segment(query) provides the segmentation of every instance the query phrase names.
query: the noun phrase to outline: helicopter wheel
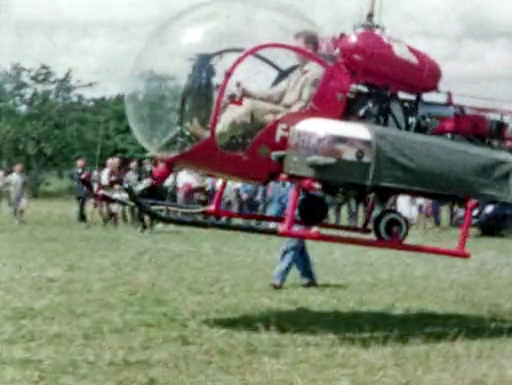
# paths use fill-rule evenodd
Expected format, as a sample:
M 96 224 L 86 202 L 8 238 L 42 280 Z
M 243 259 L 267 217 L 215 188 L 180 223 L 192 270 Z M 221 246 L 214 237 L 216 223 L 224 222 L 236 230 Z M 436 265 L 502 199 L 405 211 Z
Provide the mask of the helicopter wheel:
M 407 237 L 409 230 L 409 224 L 406 218 L 395 210 L 385 209 L 375 218 L 373 227 L 376 237 L 380 240 L 391 241 L 393 240 L 403 242 Z

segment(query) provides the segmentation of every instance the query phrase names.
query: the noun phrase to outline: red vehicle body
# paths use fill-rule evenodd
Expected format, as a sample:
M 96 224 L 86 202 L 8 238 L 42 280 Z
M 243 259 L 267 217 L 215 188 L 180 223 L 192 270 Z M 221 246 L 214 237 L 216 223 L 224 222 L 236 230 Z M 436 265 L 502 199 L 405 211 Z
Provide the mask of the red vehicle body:
M 364 29 L 354 34 L 342 36 L 335 44 L 342 54 L 347 67 L 352 74 L 355 83 L 370 83 L 377 86 L 386 87 L 395 92 L 400 91 L 416 95 L 436 91 L 441 79 L 441 70 L 438 64 L 426 54 L 405 44 L 399 40 L 388 37 L 377 29 Z
M 490 128 L 490 123 L 489 119 L 482 115 L 476 114 L 467 114 L 469 115 L 456 116 L 452 118 L 447 118 L 441 119 L 438 126 L 432 131 L 432 135 L 438 135 L 455 134 L 463 136 L 473 136 L 479 138 L 486 138 L 489 136 Z
M 305 118 L 320 117 L 335 119 L 354 119 L 348 112 L 349 96 L 354 85 L 365 85 L 392 95 L 402 91 L 420 99 L 422 94 L 437 91 L 442 76 L 440 66 L 426 54 L 395 39 L 390 38 L 370 19 L 352 34 L 342 35 L 331 40 L 337 56 L 330 62 L 301 48 L 285 44 L 275 43 L 262 44 L 247 50 L 240 55 L 226 72 L 218 91 L 209 126 L 210 135 L 185 152 L 166 158 L 170 165 L 200 170 L 217 176 L 263 184 L 279 179 L 288 179 L 293 185 L 289 198 L 288 207 L 285 219 L 260 215 L 247 215 L 221 210 L 222 196 L 226 182 L 218 190 L 212 203 L 204 213 L 216 217 L 227 217 L 282 222 L 275 235 L 322 241 L 368 246 L 465 258 L 471 256 L 465 247 L 471 223 L 471 213 L 475 203 L 468 200 L 466 204 L 466 215 L 457 246 L 453 249 L 419 245 L 409 245 L 391 234 L 387 239 L 369 239 L 339 235 L 326 234 L 308 229 L 295 229 L 295 216 L 301 190 L 323 192 L 321 181 L 294 178 L 283 174 L 283 166 L 279 159 L 279 154 L 287 149 L 290 128 Z M 256 135 L 246 150 L 237 152 L 220 149 L 216 142 L 214 134 L 229 81 L 240 64 L 253 55 L 267 48 L 287 50 L 302 54 L 325 68 L 324 75 L 309 106 L 300 112 L 289 113 L 280 119 L 269 124 Z M 481 138 L 487 138 L 491 130 L 490 120 L 482 114 L 462 114 L 442 119 L 431 133 L 436 135 L 451 134 Z M 370 225 L 374 204 L 369 204 L 363 227 L 357 228 L 338 226 L 321 223 L 316 226 L 367 233 L 371 232 Z

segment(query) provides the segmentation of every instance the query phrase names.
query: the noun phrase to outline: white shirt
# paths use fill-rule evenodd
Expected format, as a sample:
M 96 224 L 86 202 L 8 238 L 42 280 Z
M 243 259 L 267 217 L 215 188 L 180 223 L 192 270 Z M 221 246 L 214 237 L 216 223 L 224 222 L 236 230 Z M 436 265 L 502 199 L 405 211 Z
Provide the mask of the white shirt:
M 293 72 L 288 78 L 266 92 L 258 96 L 264 98 L 269 101 L 280 105 L 284 107 L 289 108 L 289 112 L 298 111 L 305 107 L 310 101 L 324 72 L 323 68 L 316 63 L 311 62 Z
M 124 178 L 124 184 L 131 186 L 135 186 L 137 184 L 139 176 L 137 172 L 134 170 L 129 170 L 126 174 Z
M 100 175 L 98 171 L 96 170 L 92 172 L 91 180 L 94 192 L 96 192 L 98 191 Z
M 218 183 L 216 178 L 211 177 L 207 177 L 206 180 L 206 185 L 208 189 L 212 190 L 216 189 L 217 183 Z
M 225 201 L 231 201 L 235 200 L 236 196 L 235 185 L 236 182 L 229 180 L 226 181 L 226 186 L 222 197 L 224 202 Z M 222 181 L 222 180 L 219 179 L 217 188 L 219 188 Z
M 177 178 L 175 173 L 171 173 L 165 181 L 164 180 L 163 186 L 167 188 L 169 188 L 173 187 L 176 182 L 176 180 Z
M 184 188 L 183 187 L 187 184 L 191 184 L 193 188 L 198 187 L 202 185 L 203 183 L 203 179 L 201 175 L 196 172 L 189 170 L 182 170 L 177 173 L 176 178 L 176 185 L 178 189 Z
M 9 188 L 11 197 L 14 200 L 20 197 L 24 194 L 25 190 L 25 176 L 21 174 L 14 172 L 9 175 L 6 179 L 6 183 Z
M 6 181 L 7 177 L 5 172 L 4 171 L 0 171 L 0 190 L 1 190 L 5 187 L 6 183 Z
M 110 185 L 110 179 L 111 171 L 109 168 L 105 168 L 105 169 L 101 171 L 100 180 L 101 185 L 105 186 L 105 187 Z

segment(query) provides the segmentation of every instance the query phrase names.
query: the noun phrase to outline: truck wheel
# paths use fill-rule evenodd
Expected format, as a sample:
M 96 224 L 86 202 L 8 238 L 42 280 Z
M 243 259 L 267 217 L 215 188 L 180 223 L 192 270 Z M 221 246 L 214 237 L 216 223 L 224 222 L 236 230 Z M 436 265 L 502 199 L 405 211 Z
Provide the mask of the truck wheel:
M 385 209 L 375 218 L 373 226 L 374 232 L 378 240 L 384 240 L 388 241 L 395 240 L 402 242 L 406 239 L 409 231 L 409 223 L 406 218 L 395 210 Z

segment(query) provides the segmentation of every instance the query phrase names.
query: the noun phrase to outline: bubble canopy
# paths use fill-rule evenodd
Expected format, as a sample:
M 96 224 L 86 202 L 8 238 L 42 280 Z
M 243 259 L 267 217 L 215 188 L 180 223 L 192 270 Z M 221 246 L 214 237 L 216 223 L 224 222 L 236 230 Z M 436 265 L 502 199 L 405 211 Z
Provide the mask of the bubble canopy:
M 197 135 L 193 135 L 188 127 L 194 121 L 204 128 L 208 126 L 218 89 L 224 79 L 225 72 L 245 50 L 265 43 L 281 43 L 294 45 L 294 34 L 301 30 L 319 31 L 317 25 L 299 12 L 275 1 L 253 3 L 231 0 L 219 0 L 193 6 L 168 19 L 150 35 L 145 45 L 136 58 L 130 76 L 130 83 L 125 98 L 126 114 L 135 138 L 151 153 L 162 155 L 176 154 L 185 151 L 198 141 Z M 298 62 L 293 52 L 281 49 L 266 49 L 258 52 L 240 64 L 233 73 L 225 95 L 230 95 L 239 83 L 253 91 L 266 90 Z

